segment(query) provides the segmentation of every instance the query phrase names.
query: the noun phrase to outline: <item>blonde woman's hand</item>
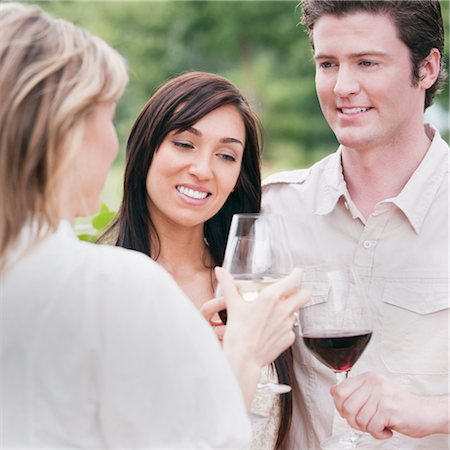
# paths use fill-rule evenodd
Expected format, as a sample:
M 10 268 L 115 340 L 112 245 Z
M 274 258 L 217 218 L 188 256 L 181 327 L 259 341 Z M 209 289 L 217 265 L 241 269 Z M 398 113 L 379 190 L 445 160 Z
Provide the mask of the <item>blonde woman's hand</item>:
M 247 404 L 250 403 L 262 367 L 269 364 L 293 343 L 295 338 L 294 328 L 299 308 L 307 302 L 309 298 L 308 294 L 299 290 L 303 271 L 295 268 L 290 275 L 262 290 L 258 297 L 254 301 L 248 302 L 244 301 L 239 294 L 229 273 L 221 268 L 216 268 L 216 276 L 226 303 L 228 318 L 223 344 L 224 351 L 240 382 Z
M 207 301 L 201 306 L 200 311 L 203 316 L 208 322 L 212 327 L 216 335 L 220 342 L 222 342 L 225 333 L 226 327 L 220 319 L 219 312 L 225 309 L 226 305 L 224 297 L 220 296 Z

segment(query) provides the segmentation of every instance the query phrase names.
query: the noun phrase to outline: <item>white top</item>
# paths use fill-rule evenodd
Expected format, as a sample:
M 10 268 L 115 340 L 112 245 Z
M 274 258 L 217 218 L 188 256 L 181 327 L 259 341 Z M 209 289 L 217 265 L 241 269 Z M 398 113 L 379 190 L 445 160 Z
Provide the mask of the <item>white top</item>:
M 250 425 L 238 384 L 211 329 L 166 272 L 145 255 L 115 247 L 99 246 L 79 241 L 68 223 L 62 222 L 56 232 L 30 248 L 30 227 L 24 229 L 17 244 L 8 254 L 8 266 L 0 276 L 1 322 L 1 430 L 1 448 L 141 448 L 176 449 L 247 448 L 251 439 Z
M 350 197 L 342 174 L 341 149 L 306 170 L 287 172 L 270 177 L 265 183 L 263 194 L 263 211 L 283 214 L 286 220 L 288 236 L 298 266 L 332 262 L 354 264 L 363 280 L 374 316 L 374 328 L 370 343 L 349 375 L 370 371 L 382 374 L 395 381 L 411 393 L 428 396 L 449 394 L 449 366 L 450 314 L 448 292 L 449 266 L 449 147 L 434 129 L 426 125 L 426 130 L 432 142 L 426 155 L 399 195 L 379 203 L 366 221 Z M 293 348 L 295 369 L 299 390 L 293 399 L 294 407 L 289 449 L 320 449 L 319 442 L 332 433 L 338 434 L 344 423 L 336 411 L 329 389 L 336 382 L 334 373 L 313 357 L 298 336 Z M 449 435 L 435 435 L 416 440 L 394 432 L 393 438 L 382 441 L 371 439 L 366 432 L 360 442 L 362 449 L 449 449 Z M 319 296 L 323 293 L 317 288 L 310 294 Z
M 251 414 L 252 434 L 251 450 L 274 450 L 278 435 L 278 431 L 280 426 L 281 414 L 281 395 L 266 391 L 260 391 L 256 390 L 250 409 Z M 277 383 L 278 379 L 275 367 L 270 365 L 262 368 L 259 383 L 263 384 L 268 382 Z

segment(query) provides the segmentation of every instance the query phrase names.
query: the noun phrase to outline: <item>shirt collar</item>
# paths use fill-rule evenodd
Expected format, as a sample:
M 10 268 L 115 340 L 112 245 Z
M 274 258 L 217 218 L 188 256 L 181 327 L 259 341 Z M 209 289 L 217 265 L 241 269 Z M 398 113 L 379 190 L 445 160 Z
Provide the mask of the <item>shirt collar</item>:
M 435 128 L 428 124 L 424 124 L 426 132 L 432 141 L 430 147 L 422 161 L 405 186 L 397 197 L 386 201 L 392 202 L 404 213 L 414 230 L 418 233 L 445 174 L 449 169 L 449 158 L 448 146 Z M 351 200 L 343 175 L 341 159 L 342 150 L 340 146 L 337 151 L 328 157 L 323 172 L 323 181 L 319 187 L 318 203 L 314 212 L 319 215 L 326 215 L 334 210 L 338 202 L 342 198 L 345 205 L 354 218 L 359 218 L 364 222 L 363 218 Z
M 419 233 L 424 220 L 442 182 L 443 178 L 449 172 L 449 148 L 436 129 L 430 125 L 426 123 L 425 130 L 432 142 L 425 156 L 420 164 L 398 196 L 391 200 L 405 215 L 416 232 Z
M 315 214 L 322 215 L 326 215 L 333 211 L 340 198 L 344 197 L 347 202 L 350 198 L 343 175 L 341 160 L 342 150 L 340 146 L 336 152 L 328 156 L 324 168 L 322 181 L 319 185 L 319 194 L 317 197 L 318 201 L 315 210 Z
M 76 240 L 77 238 L 70 222 L 63 220 L 60 221 L 55 231 L 52 231 L 50 226 L 47 224 L 43 224 L 40 228 L 36 220 L 29 220 L 22 228 L 16 240 L 6 252 L 6 258 L 7 262 L 5 266 L 5 270 L 11 267 L 16 263 L 37 245 L 48 237 L 58 235 L 69 237 Z

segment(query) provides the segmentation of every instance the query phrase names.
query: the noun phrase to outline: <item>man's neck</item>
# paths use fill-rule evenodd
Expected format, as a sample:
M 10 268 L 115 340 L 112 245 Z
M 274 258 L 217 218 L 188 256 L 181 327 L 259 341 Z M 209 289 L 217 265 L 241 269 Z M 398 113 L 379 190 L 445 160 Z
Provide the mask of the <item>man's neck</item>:
M 343 148 L 342 155 L 342 163 L 344 176 L 350 196 L 360 212 L 367 219 L 374 210 L 378 203 L 389 198 L 396 197 L 402 190 L 423 159 L 430 145 L 430 140 L 424 131 L 407 142 L 396 142 L 391 145 L 363 150 L 359 149 Z

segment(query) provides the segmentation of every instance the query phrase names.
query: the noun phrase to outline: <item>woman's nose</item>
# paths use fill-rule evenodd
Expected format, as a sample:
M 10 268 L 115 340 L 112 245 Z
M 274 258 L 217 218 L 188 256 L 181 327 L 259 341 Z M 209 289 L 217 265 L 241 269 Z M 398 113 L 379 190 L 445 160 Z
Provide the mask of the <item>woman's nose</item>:
M 200 180 L 206 180 L 212 178 L 212 171 L 211 162 L 209 157 L 200 157 L 196 156 L 196 158 L 190 165 L 188 170 L 190 174 L 194 176 Z

